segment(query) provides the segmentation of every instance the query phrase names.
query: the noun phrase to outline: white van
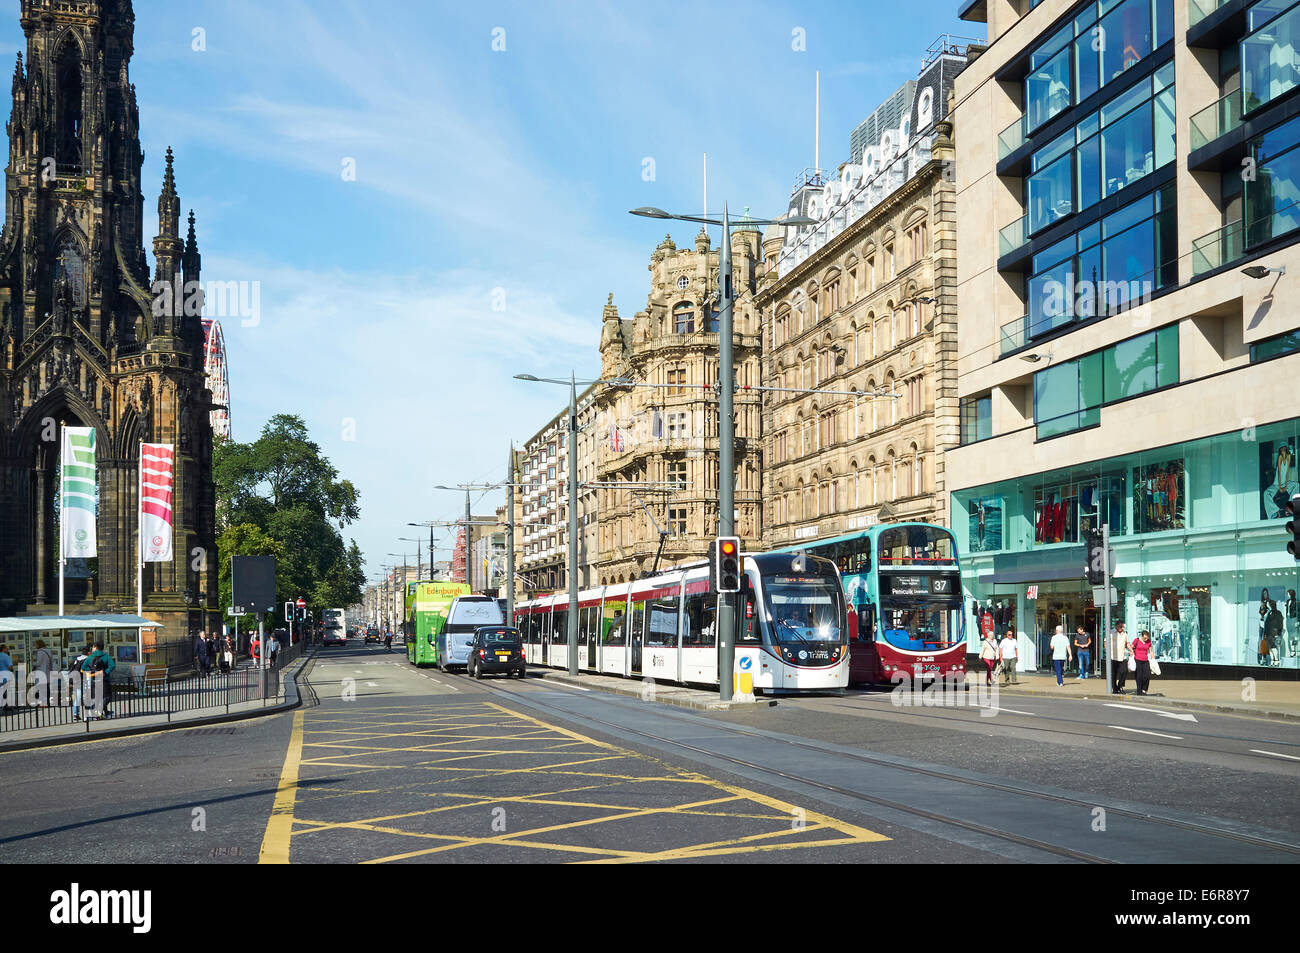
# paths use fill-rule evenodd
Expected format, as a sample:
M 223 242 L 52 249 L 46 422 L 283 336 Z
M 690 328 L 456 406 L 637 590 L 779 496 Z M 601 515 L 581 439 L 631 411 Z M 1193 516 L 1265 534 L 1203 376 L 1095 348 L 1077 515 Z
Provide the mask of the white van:
M 441 634 L 443 643 L 438 654 L 438 665 L 441 670 L 446 671 L 453 667 L 467 667 L 469 658 L 469 649 L 473 642 L 475 631 L 481 626 L 504 625 L 505 621 L 498 599 L 479 595 L 463 595 L 455 598 L 448 609 L 447 621 Z

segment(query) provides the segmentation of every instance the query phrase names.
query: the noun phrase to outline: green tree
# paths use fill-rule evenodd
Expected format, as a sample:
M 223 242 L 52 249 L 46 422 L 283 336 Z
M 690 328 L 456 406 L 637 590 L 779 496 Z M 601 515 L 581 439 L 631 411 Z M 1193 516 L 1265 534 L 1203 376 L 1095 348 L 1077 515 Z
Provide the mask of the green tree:
M 302 595 L 315 609 L 353 606 L 361 601 L 365 577 L 362 557 L 354 540 L 347 546 L 340 531 L 359 517 L 359 495 L 352 483 L 342 478 L 310 437 L 304 421 L 295 415 L 272 416 L 255 442 L 244 444 L 226 440 L 214 447 L 214 475 L 217 488 L 217 515 L 222 534 L 218 541 L 223 605 L 229 605 L 229 556 L 234 555 L 275 555 L 277 559 L 277 586 L 282 602 Z

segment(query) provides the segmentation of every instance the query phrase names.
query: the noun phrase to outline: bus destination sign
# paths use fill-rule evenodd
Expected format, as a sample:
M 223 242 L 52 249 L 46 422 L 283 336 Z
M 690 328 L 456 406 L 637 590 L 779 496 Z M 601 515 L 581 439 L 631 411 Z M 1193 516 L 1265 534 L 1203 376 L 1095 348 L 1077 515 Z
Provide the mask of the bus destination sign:
M 881 594 L 890 597 L 907 597 L 932 601 L 960 600 L 959 575 L 951 573 L 943 573 L 909 574 L 880 572 Z

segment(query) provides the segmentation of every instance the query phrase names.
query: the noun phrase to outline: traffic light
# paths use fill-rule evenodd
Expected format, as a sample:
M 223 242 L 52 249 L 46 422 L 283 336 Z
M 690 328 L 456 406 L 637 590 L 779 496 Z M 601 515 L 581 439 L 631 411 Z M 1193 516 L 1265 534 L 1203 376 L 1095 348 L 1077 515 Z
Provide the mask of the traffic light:
M 1105 573 L 1108 560 L 1108 556 L 1103 535 L 1099 529 L 1091 529 L 1087 531 L 1086 544 L 1087 562 L 1085 572 L 1089 584 L 1095 587 L 1105 585 Z
M 1295 559 L 1300 559 L 1300 494 L 1294 494 L 1285 507 L 1285 513 L 1291 518 L 1286 525 L 1286 529 L 1292 538 L 1287 545 L 1287 550 Z
M 741 583 L 741 569 L 740 541 L 738 537 L 718 537 L 716 544 L 716 554 L 717 566 L 716 575 L 718 591 L 722 593 L 740 592 Z

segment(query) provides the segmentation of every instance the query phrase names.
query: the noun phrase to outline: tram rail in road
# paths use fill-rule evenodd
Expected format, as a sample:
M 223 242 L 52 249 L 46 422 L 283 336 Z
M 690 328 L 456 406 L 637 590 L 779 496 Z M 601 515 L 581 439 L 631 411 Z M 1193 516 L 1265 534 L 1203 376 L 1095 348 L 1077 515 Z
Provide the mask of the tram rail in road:
M 975 846 L 991 840 L 1051 856 L 1086 863 L 1163 861 L 1292 862 L 1300 855 L 1300 845 L 1228 820 L 1213 824 L 1144 807 L 936 767 L 730 724 L 674 710 L 647 711 L 645 704 L 605 695 L 559 695 L 573 702 L 559 705 L 541 695 L 557 696 L 550 686 L 528 684 L 519 686 L 481 685 L 485 691 L 522 700 L 555 716 L 595 726 L 617 737 L 630 735 L 652 746 L 686 752 L 709 763 L 724 763 L 773 784 L 775 779 L 826 792 L 845 801 L 882 808 L 962 834 L 961 842 Z M 923 794 L 926 803 L 973 804 L 971 789 L 995 790 L 1005 797 L 981 800 L 987 820 L 974 824 L 952 814 L 933 811 L 905 798 L 870 792 L 883 789 L 910 790 Z M 816 756 L 819 772 L 777 768 L 774 749 L 799 753 L 793 761 L 809 765 L 808 753 Z M 1101 836 L 1088 824 L 1099 809 L 1105 812 L 1108 829 L 1121 836 Z M 1022 832 L 1047 829 L 1061 833 L 1067 844 Z M 827 776 L 861 776 L 866 783 L 849 786 Z M 604 705 L 620 716 L 618 722 L 589 710 Z M 740 756 L 738 748 L 765 752 L 762 758 Z M 680 740 L 683 728 L 691 727 L 695 743 Z M 1170 844 L 1170 828 L 1187 835 Z M 994 816 L 1001 813 L 1007 821 L 998 825 Z M 933 784 L 955 791 L 951 797 Z

